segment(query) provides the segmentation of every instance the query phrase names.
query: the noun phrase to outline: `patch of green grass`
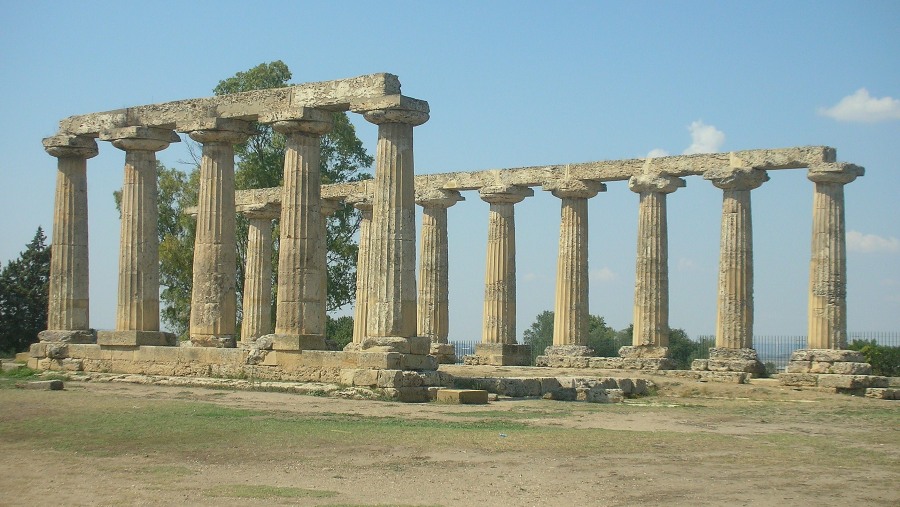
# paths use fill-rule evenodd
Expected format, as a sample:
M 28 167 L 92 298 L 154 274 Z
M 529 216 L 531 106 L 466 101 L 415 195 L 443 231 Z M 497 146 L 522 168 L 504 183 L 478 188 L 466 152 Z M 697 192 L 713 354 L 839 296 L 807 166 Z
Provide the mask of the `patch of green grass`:
M 214 497 L 245 498 L 263 499 L 280 498 L 328 498 L 336 496 L 338 493 L 332 491 L 262 485 L 226 485 L 207 490 L 203 493 L 207 496 Z
M 15 369 L 7 370 L 0 370 L 0 378 L 22 379 L 32 377 L 40 373 L 38 370 L 34 370 L 30 368 L 24 366 Z

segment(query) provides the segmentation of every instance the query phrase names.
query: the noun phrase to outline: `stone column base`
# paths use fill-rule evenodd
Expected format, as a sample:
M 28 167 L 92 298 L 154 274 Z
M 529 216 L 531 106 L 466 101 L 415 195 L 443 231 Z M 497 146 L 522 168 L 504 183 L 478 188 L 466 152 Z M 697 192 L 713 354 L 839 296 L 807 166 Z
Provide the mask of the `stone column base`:
M 98 331 L 97 336 L 96 343 L 103 346 L 178 346 L 178 340 L 176 336 L 172 333 L 153 331 Z
M 430 355 L 435 356 L 439 364 L 455 364 L 457 359 L 455 349 L 455 345 L 448 343 L 438 343 L 432 342 L 430 346 Z
M 696 371 L 739 372 L 749 373 L 756 377 L 765 376 L 765 366 L 759 361 L 757 353 L 754 349 L 750 348 L 732 349 L 734 348 L 709 348 L 709 359 L 702 359 L 694 360 L 692 364 L 691 369 Z
M 96 330 L 90 330 L 47 330 L 39 332 L 38 337 L 40 342 L 74 343 L 77 344 L 91 344 L 97 342 Z
M 784 373 L 778 375 L 780 385 L 795 387 L 815 387 L 832 389 L 837 393 L 865 395 L 868 388 L 889 388 L 888 378 L 871 375 L 871 365 L 865 361 L 865 357 L 859 351 L 831 349 L 800 349 L 793 352 Z
M 545 348 L 544 354 L 536 357 L 535 362 L 535 366 L 562 368 L 589 368 L 589 358 L 593 355 L 594 351 L 587 346 L 579 345 L 552 345 Z
M 507 366 L 526 366 L 531 364 L 531 346 L 523 344 L 495 344 L 491 343 L 487 344 L 482 343 L 475 346 L 475 354 L 465 356 L 464 361 L 465 365 L 484 365 Z
M 361 343 L 350 343 L 344 347 L 344 351 L 351 352 L 394 352 L 403 354 L 428 355 L 431 349 L 431 339 L 428 337 L 412 336 L 414 337 L 365 337 Z
M 273 350 L 299 351 L 302 350 L 326 350 L 327 348 L 324 335 L 308 335 L 276 334 L 265 335 L 257 339 L 257 341 L 265 339 L 265 343 L 271 340 Z
M 624 346 L 619 348 L 619 357 L 632 359 L 641 358 L 654 358 L 656 359 L 669 357 L 668 351 L 668 347 L 664 347 L 649 345 L 642 345 L 640 346 Z
M 197 347 L 228 348 L 236 348 L 236 341 L 234 336 L 220 336 L 204 335 L 202 336 L 190 336 L 190 346 Z

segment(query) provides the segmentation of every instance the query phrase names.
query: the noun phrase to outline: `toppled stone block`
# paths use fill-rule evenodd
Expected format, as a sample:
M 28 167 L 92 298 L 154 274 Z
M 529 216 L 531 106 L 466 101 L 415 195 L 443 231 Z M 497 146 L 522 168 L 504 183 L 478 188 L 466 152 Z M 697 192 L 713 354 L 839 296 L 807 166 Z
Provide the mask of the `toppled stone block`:
M 869 398 L 888 400 L 900 400 L 900 389 L 888 388 L 867 388 L 865 391 L 865 396 Z
M 818 376 L 818 387 L 849 389 L 862 389 L 874 387 L 880 388 L 884 388 L 888 387 L 888 379 L 885 377 L 865 375 L 846 375 L 829 374 Z
M 438 389 L 436 396 L 437 403 L 458 404 L 488 404 L 488 392 L 484 390 L 441 389 Z
M 64 390 L 64 385 L 62 380 L 46 380 L 44 381 L 34 381 L 17 383 L 15 387 L 19 388 L 33 390 Z

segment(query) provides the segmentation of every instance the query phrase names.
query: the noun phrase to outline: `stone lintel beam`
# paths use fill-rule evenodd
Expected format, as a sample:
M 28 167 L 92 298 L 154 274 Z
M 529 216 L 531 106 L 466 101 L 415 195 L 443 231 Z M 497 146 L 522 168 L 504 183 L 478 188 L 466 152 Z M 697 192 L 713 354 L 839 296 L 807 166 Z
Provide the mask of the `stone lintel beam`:
M 627 180 L 636 174 L 641 174 L 647 165 L 647 159 L 631 159 L 625 160 L 591 162 L 490 170 L 416 175 L 415 188 L 439 188 L 449 190 L 476 190 L 498 183 L 530 187 L 541 186 L 550 181 L 569 179 L 605 181 Z M 752 150 L 724 153 L 653 158 L 650 172 L 679 176 L 701 175 L 722 171 L 732 172 L 737 168 L 743 167 L 764 170 L 810 168 L 812 172 L 829 171 L 836 166 L 852 166 L 852 164 L 834 163 L 834 148 L 820 146 L 761 150 Z M 236 197 L 238 207 L 261 202 L 280 203 L 280 188 L 238 190 Z M 371 186 L 366 187 L 366 182 L 345 183 L 322 185 L 322 198 L 343 198 L 355 193 L 371 193 Z
M 60 132 L 95 137 L 103 130 L 133 125 L 173 128 L 179 123 L 198 118 L 214 116 L 252 121 L 257 121 L 259 116 L 279 111 L 291 111 L 304 107 L 321 108 L 338 111 L 349 109 L 351 103 L 384 96 L 400 94 L 400 82 L 396 75 L 380 73 L 351 78 L 302 84 L 280 88 L 244 92 L 211 97 L 183 100 L 69 117 L 60 121 Z
M 327 123 L 330 131 L 332 120 L 332 112 L 314 108 L 295 105 L 289 108 L 260 114 L 256 120 L 260 123 L 275 123 L 287 121 L 294 121 L 316 123 Z

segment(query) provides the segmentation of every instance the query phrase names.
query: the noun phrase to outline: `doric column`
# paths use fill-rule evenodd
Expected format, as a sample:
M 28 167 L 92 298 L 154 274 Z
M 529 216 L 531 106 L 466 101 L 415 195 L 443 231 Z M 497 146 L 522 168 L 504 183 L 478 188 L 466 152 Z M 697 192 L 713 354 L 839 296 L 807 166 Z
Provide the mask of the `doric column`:
M 89 321 L 88 211 L 87 198 L 86 160 L 99 154 L 97 145 L 93 138 L 63 135 L 43 139 L 43 145 L 48 154 L 57 158 L 57 176 L 54 207 L 49 288 L 48 330 L 40 333 L 40 341 L 65 341 L 83 343 L 95 341 L 95 337 L 90 330 Z
M 192 139 L 202 144 L 202 153 L 193 264 L 193 279 L 190 326 L 190 339 L 194 346 L 235 347 L 236 307 L 236 292 L 235 288 L 236 262 L 234 163 L 234 144 L 244 142 L 253 132 L 251 125 L 244 121 L 216 118 L 178 125 L 178 130 L 188 133 Z
M 413 127 L 424 123 L 429 119 L 427 103 L 417 101 L 419 108 L 405 109 L 402 99 L 398 108 L 366 110 L 365 120 L 378 125 L 378 137 L 373 202 L 373 214 L 370 229 L 370 271 L 367 328 L 367 337 L 410 339 L 416 332 L 415 229 Z M 397 350 L 406 349 L 401 343 Z
M 368 309 L 368 281 L 370 272 L 369 263 L 370 226 L 372 219 L 372 201 L 370 197 L 364 194 L 355 194 L 348 197 L 345 201 L 361 211 L 361 217 L 359 229 L 359 239 L 356 272 L 356 292 L 354 308 L 354 323 L 352 344 L 360 345 L 366 336 Z
M 430 189 L 417 196 L 416 201 L 423 208 L 420 256 L 417 335 L 430 338 L 432 345 L 432 354 L 438 357 L 439 362 L 455 362 L 455 351 L 451 350 L 452 346 L 442 347 L 438 345 L 448 345 L 449 321 L 449 286 L 448 261 L 447 208 L 465 199 L 456 190 Z
M 534 195 L 533 189 L 509 185 L 495 185 L 481 188 L 480 193 L 481 198 L 490 204 L 488 226 L 482 342 L 476 348 L 475 355 L 476 359 L 467 358 L 467 363 L 510 365 L 531 364 L 530 347 L 524 345 L 516 346 L 516 269 L 514 204 Z
M 807 178 L 815 183 L 813 198 L 813 218 L 810 270 L 808 322 L 808 347 L 812 349 L 845 349 L 847 344 L 846 295 L 846 238 L 844 204 L 844 185 L 853 181 L 864 174 L 864 168 L 850 164 L 836 163 L 810 167 Z
M 326 247 L 325 220 L 322 214 L 320 160 L 321 136 L 332 128 L 332 117 L 330 113 L 310 109 L 305 111 L 302 119 L 274 122 L 272 128 L 286 136 L 286 144 L 281 209 L 278 278 L 274 348 L 282 350 L 324 349 L 326 325 Z
M 709 172 L 703 176 L 723 191 L 717 307 L 716 348 L 753 349 L 753 264 L 752 241 L 751 200 L 750 192 L 769 179 L 766 171 L 740 168 Z
M 545 183 L 543 187 L 561 200 L 561 215 L 555 298 L 553 344 L 544 354 L 589 356 L 593 353 L 587 346 L 588 341 L 589 297 L 588 262 L 588 219 L 587 200 L 607 188 L 602 183 L 594 181 L 585 181 L 573 179 L 564 179 Z
M 243 297 L 241 337 L 242 345 L 248 346 L 261 336 L 272 333 L 272 258 L 273 248 L 272 221 L 279 216 L 278 210 L 266 206 L 259 209 L 242 211 L 248 221 L 248 236 Z
M 147 127 L 124 127 L 101 132 L 100 138 L 110 142 L 116 147 L 126 152 L 124 176 L 120 205 L 121 215 L 121 228 L 116 323 L 114 332 L 102 331 L 98 333 L 98 343 L 105 345 L 159 345 L 174 344 L 175 337 L 167 333 L 159 333 L 159 254 L 156 151 L 164 150 L 171 142 L 180 142 L 180 138 L 172 130 Z
M 633 348 L 623 347 L 619 354 L 625 357 L 640 357 L 667 355 L 669 329 L 668 320 L 668 276 L 666 195 L 685 185 L 684 179 L 662 174 L 642 174 L 629 178 L 629 189 L 639 194 L 639 208 L 633 324 Z

